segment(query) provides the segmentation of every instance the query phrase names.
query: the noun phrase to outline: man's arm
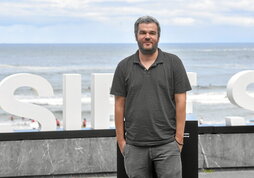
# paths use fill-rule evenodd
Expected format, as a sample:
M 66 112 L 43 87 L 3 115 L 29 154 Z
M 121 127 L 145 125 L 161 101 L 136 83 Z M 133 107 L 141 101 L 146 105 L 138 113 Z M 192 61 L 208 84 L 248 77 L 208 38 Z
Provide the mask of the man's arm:
M 178 93 L 180 94 L 175 94 L 176 112 L 176 133 L 175 138 L 178 143 L 180 151 L 182 150 L 183 144 L 184 133 L 186 117 L 186 93 Z
M 126 142 L 124 136 L 124 115 L 125 101 L 125 97 L 119 96 L 115 96 L 115 119 L 116 135 L 117 141 L 121 152 L 123 153 L 123 150 L 125 146 Z

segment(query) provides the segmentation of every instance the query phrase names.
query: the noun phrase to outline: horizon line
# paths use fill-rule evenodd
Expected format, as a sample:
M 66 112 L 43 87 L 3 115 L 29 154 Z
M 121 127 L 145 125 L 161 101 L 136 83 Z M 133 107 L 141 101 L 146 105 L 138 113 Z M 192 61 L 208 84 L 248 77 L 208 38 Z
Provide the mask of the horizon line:
M 138 43 L 131 42 L 127 43 L 119 42 L 83 42 L 85 43 L 81 42 L 82 43 L 78 42 L 66 42 L 62 43 L 54 42 L 40 42 L 32 43 L 34 42 L 30 43 L 32 42 L 24 43 L 18 43 L 20 42 L 14 43 L 1 43 L 0 41 L 0 45 L 4 45 L 21 44 L 136 44 Z M 162 44 L 254 44 L 254 42 L 163 42 L 159 43 L 159 45 Z

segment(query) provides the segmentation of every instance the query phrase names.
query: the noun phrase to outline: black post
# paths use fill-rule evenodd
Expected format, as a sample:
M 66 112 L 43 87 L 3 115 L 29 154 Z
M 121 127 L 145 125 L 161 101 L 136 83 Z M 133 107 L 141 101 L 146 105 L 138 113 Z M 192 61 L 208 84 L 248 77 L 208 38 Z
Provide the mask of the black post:
M 198 122 L 196 121 L 186 121 L 185 131 L 184 146 L 181 154 L 182 162 L 182 172 L 183 178 L 198 178 Z

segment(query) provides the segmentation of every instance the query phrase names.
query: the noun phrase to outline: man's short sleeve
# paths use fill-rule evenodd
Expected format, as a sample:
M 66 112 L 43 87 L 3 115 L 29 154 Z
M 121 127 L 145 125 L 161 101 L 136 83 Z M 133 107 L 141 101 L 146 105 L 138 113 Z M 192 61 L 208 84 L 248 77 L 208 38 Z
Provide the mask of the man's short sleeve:
M 122 72 L 123 66 L 122 67 L 121 63 L 119 63 L 114 74 L 113 80 L 111 88 L 110 94 L 117 96 L 122 96 L 126 97 L 125 79 L 125 77 L 123 71 Z
M 191 86 L 185 69 L 183 64 L 181 60 L 178 57 L 174 60 L 173 64 L 174 62 L 174 93 L 185 93 L 187 91 L 191 90 Z

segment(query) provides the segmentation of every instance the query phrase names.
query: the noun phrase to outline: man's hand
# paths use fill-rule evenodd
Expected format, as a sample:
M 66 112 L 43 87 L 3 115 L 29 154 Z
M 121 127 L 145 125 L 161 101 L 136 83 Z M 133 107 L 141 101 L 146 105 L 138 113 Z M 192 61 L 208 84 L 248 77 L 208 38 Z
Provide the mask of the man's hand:
M 179 148 L 180 152 L 182 152 L 183 144 L 183 139 L 178 139 L 180 138 L 175 137 L 175 139 Z
M 123 153 L 124 149 L 126 145 L 126 141 L 124 139 L 123 141 L 119 141 L 118 144 L 120 150 L 123 155 Z

